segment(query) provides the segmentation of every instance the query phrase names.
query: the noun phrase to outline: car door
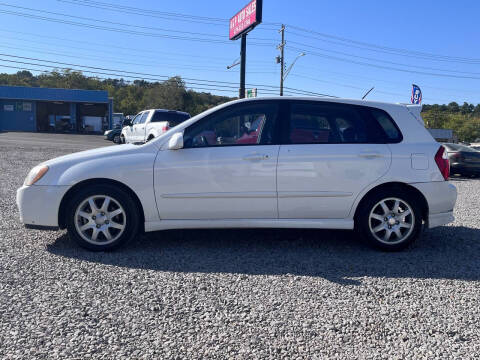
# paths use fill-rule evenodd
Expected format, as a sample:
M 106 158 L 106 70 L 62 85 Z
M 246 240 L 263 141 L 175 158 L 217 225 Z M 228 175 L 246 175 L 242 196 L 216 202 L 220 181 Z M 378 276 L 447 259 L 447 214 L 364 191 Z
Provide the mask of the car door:
M 375 124 L 368 111 L 353 105 L 311 101 L 307 102 L 292 101 L 287 112 L 289 115 L 283 133 L 285 133 L 279 154 L 277 173 L 279 218 L 299 218 L 312 219 L 343 218 L 347 217 L 355 199 L 361 191 L 386 173 L 391 163 L 391 153 L 388 146 L 383 143 L 383 133 L 379 124 Z
M 144 142 L 145 132 L 145 123 L 150 113 L 150 111 L 146 111 L 142 113 L 142 114 L 138 119 L 138 120 L 133 126 L 133 130 L 134 142 L 138 143 L 140 142 Z
M 279 103 L 271 101 L 251 101 L 243 103 L 231 105 L 205 117 L 186 128 L 184 132 L 184 148 L 177 150 L 161 150 L 156 159 L 154 169 L 154 182 L 156 199 L 161 219 L 269 219 L 278 217 L 276 186 L 276 166 L 279 147 L 275 134 L 279 108 Z M 257 141 L 246 144 L 238 140 L 249 130 L 247 126 L 259 118 L 264 122 L 262 134 L 257 137 Z
M 142 115 L 142 111 L 141 113 L 139 113 L 133 118 L 131 123 L 129 126 L 125 126 L 122 130 L 124 133 L 126 142 L 128 143 L 132 143 L 135 142 L 134 126 L 140 119 Z

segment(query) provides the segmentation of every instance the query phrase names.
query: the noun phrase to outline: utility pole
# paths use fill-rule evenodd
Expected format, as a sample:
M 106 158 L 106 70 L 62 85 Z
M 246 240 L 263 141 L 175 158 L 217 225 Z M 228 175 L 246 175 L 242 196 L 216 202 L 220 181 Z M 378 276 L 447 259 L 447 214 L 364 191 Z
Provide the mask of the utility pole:
M 240 82 L 239 97 L 240 99 L 245 98 L 245 87 L 246 57 L 246 38 L 247 34 L 246 33 L 241 36 L 241 40 L 240 67 L 241 65 L 240 72 Z
M 277 63 L 280 63 L 281 67 L 280 88 L 280 96 L 283 96 L 283 92 L 284 74 L 284 59 L 285 35 L 285 26 L 283 23 L 282 26 L 280 30 L 279 29 L 279 33 L 281 33 L 281 37 L 282 41 L 280 45 L 276 46 L 278 47 L 276 48 L 280 50 L 280 57 L 277 57 Z

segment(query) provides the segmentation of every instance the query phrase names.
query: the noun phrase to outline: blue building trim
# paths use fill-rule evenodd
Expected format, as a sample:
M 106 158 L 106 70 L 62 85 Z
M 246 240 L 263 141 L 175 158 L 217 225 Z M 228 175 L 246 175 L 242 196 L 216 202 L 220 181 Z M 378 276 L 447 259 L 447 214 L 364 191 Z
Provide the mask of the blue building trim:
M 54 106 L 62 106 L 62 104 L 69 104 L 68 113 L 64 114 L 70 116 L 71 131 L 84 131 L 83 126 L 78 125 L 81 119 L 76 119 L 88 108 L 92 105 L 101 105 L 101 108 L 107 108 L 108 124 L 108 128 L 112 128 L 113 116 L 113 99 L 108 97 L 108 91 L 98 90 L 64 89 L 48 88 L 40 88 L 13 86 L 0 86 L 0 131 L 48 131 L 49 123 L 46 123 L 46 114 L 50 117 L 56 114 L 54 112 L 47 114 L 44 113 L 45 106 L 49 106 L 49 110 Z M 94 116 L 105 117 L 105 112 Z M 45 103 L 53 103 L 56 105 L 45 105 Z
M 99 90 L 90 90 L 68 89 L 44 88 L 27 87 L 7 86 L 0 86 L 0 99 L 18 100 L 22 100 L 53 101 L 74 102 L 109 103 L 108 93 L 107 91 Z

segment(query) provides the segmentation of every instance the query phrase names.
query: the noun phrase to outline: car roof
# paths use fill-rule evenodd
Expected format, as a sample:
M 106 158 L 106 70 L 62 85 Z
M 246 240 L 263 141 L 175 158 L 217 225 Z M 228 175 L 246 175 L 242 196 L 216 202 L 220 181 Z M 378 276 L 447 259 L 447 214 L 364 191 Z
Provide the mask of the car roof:
M 421 107 L 421 105 L 415 105 L 409 104 L 375 101 L 358 99 L 331 97 L 296 96 L 265 96 L 267 97 L 249 98 L 233 100 L 231 103 L 236 102 L 263 101 L 274 100 L 278 100 L 289 101 L 287 100 L 314 101 L 324 102 L 341 103 L 359 105 L 375 107 L 396 106 L 401 107 Z
M 186 112 L 176 110 L 160 109 L 147 109 L 142 111 L 152 111 L 159 112 L 174 113 L 188 115 L 190 116 L 190 114 Z

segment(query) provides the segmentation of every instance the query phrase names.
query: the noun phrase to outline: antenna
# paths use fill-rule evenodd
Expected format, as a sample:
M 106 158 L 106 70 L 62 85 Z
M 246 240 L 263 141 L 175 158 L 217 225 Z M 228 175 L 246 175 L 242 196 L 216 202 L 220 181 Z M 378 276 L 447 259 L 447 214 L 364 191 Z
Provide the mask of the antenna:
M 369 93 L 375 88 L 373 87 L 365 93 L 362 98 L 362 100 L 366 98 Z

